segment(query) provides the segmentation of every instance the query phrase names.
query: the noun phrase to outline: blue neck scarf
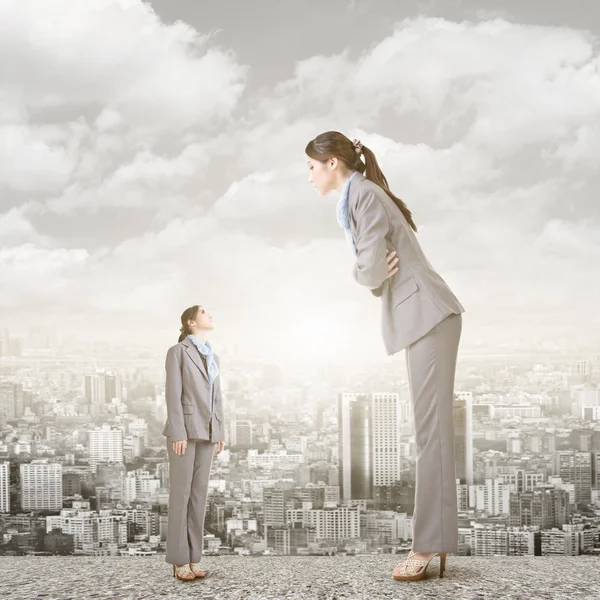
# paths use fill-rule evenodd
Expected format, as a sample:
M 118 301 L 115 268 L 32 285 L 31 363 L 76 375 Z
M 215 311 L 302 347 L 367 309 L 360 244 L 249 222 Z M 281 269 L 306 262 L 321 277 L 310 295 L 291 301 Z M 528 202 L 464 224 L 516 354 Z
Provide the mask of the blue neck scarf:
M 214 356 L 213 349 L 208 341 L 205 343 L 200 339 L 192 334 L 186 336 L 191 340 L 198 349 L 202 355 L 206 357 L 208 375 L 209 377 L 209 382 L 212 384 L 220 372 Z
M 348 202 L 349 198 L 349 189 L 352 178 L 356 175 L 357 171 L 355 171 L 348 179 L 345 183 L 342 189 L 339 200 L 336 206 L 336 216 L 338 224 L 343 228 L 349 246 L 355 255 L 356 253 L 356 249 L 352 237 L 350 226 L 350 222 Z

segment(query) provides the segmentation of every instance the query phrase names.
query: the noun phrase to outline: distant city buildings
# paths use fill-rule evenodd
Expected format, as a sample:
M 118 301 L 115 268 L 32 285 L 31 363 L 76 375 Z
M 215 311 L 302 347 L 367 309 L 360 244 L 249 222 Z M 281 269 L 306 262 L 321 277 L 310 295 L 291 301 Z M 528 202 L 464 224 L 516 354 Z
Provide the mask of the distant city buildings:
M 353 367 L 288 368 L 235 361 L 222 355 L 227 423 L 225 452 L 214 456 L 206 515 L 205 553 L 327 554 L 396 551 L 410 548 L 414 507 L 416 449 L 412 427 L 412 409 L 406 376 L 397 362 Z M 163 552 L 168 526 L 169 464 L 162 429 L 165 417 L 163 356 L 124 354 L 122 358 L 108 345 L 89 344 L 88 354 L 59 351 L 52 335 L 37 331 L 20 340 L 0 330 L 0 553 L 73 553 L 94 556 L 146 556 Z M 481 556 L 600 554 L 600 418 L 600 361 L 597 356 L 502 358 L 460 357 L 454 408 L 456 488 L 460 522 L 460 553 Z

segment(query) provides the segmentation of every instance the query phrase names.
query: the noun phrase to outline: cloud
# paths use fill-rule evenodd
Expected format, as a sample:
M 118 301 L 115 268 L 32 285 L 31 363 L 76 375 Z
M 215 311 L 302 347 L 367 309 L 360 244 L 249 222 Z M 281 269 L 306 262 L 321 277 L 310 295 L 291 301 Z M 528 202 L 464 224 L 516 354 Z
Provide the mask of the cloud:
M 30 192 L 60 189 L 67 183 L 75 165 L 75 157 L 70 153 L 68 148 L 60 143 L 64 137 L 64 130 L 58 127 L 30 127 L 14 125 L 8 125 L 0 128 L 0 184 L 21 192 Z
M 305 347 L 296 344 L 312 344 L 315 358 L 334 349 L 348 348 L 357 331 L 370 330 L 365 314 L 377 319 L 377 309 L 371 302 L 365 313 L 359 310 L 361 300 L 371 300 L 368 292 L 353 285 L 350 276 L 351 260 L 346 248 L 325 240 L 279 249 L 254 237 L 220 227 L 212 216 L 173 220 L 162 230 L 125 241 L 114 248 L 102 248 L 91 254 L 83 249 L 44 249 L 27 244 L 0 253 L 0 270 L 3 290 L 10 285 L 11 292 L 0 299 L 0 308 L 12 315 L 17 323 L 42 306 L 46 309 L 46 324 L 74 323 L 111 332 L 111 340 L 128 341 L 132 330 L 140 329 L 140 339 L 164 335 L 165 339 L 178 328 L 179 315 L 188 306 L 200 302 L 211 310 L 218 326 L 216 334 L 226 340 L 237 340 L 246 350 L 274 354 L 288 348 L 292 355 L 304 354 Z M 347 274 L 344 282 L 334 277 L 341 269 Z M 359 327 L 347 328 L 355 321 Z
M 26 242 L 32 243 L 37 245 L 44 246 L 50 243 L 50 238 L 39 233 L 27 217 L 27 212 L 32 211 L 32 206 L 28 203 L 19 208 L 15 207 L 3 214 L 0 214 L 0 239 L 2 246 L 8 248 L 18 246 Z
M 104 186 L 103 178 L 143 177 L 170 178 L 198 173 L 207 163 L 198 153 L 197 137 L 227 122 L 238 103 L 244 88 L 247 70 L 229 50 L 211 46 L 208 38 L 182 22 L 164 26 L 148 4 L 134 0 L 90 0 L 83 3 L 65 0 L 49 3 L 32 0 L 7 1 L 0 6 L 0 35 L 4 41 L 0 62 L 0 98 L 7 101 L 0 114 L 0 184 L 17 191 L 53 193 L 71 189 L 77 194 L 100 198 L 102 194 L 90 189 Z M 168 140 L 179 137 L 189 144 L 175 156 L 163 155 Z M 78 202 L 67 191 L 65 200 L 50 202 L 51 209 L 66 211 Z
M 228 118 L 242 93 L 246 69 L 238 63 L 230 51 L 207 46 L 208 38 L 181 21 L 169 26 L 163 25 L 148 4 L 135 0 L 90 0 L 83 3 L 70 0 L 58 0 L 51 4 L 34 0 L 15 0 L 2 3 L 0 10 L 0 32 L 5 50 L 0 70 L 4 86 L 17 85 L 31 113 L 58 108 L 81 106 L 94 113 L 94 107 L 110 108 L 120 113 L 130 128 L 145 132 L 176 132 L 197 124 L 210 125 L 215 119 Z
M 97 328 L 125 336 L 137 318 L 148 331 L 177 331 L 180 311 L 198 301 L 206 304 L 219 320 L 219 335 L 274 349 L 288 345 L 332 350 L 331 339 L 343 340 L 347 351 L 357 339 L 380 352 L 378 303 L 350 278 L 352 260 L 334 216 L 336 197 L 319 198 L 309 185 L 303 150 L 308 141 L 323 130 L 340 130 L 374 150 L 395 194 L 406 201 L 419 227 L 419 239 L 432 262 L 466 306 L 465 336 L 472 341 L 509 341 L 523 335 L 544 338 L 576 332 L 592 324 L 600 297 L 598 247 L 599 216 L 597 207 L 599 90 L 598 53 L 590 35 L 565 28 L 523 26 L 497 18 L 482 22 L 454 22 L 429 17 L 400 21 L 388 36 L 369 48 L 349 34 L 347 48 L 297 61 L 291 77 L 240 99 L 247 75 L 243 60 L 183 23 L 167 26 L 142 2 L 95 2 L 70 4 L 62 22 L 45 3 L 21 2 L 0 17 L 15 62 L 0 64 L 0 96 L 7 99 L 0 126 L 14 132 L 14 169 L 0 173 L 0 181 L 20 204 L 29 193 L 34 201 L 15 210 L 8 205 L 0 223 L 0 232 L 13 231 L 0 265 L 10 295 L 1 299 L 4 312 L 18 316 L 41 301 L 51 308 L 58 322 L 74 324 L 91 317 Z M 86 239 L 56 234 L 56 222 L 92 224 L 109 214 L 115 225 Z

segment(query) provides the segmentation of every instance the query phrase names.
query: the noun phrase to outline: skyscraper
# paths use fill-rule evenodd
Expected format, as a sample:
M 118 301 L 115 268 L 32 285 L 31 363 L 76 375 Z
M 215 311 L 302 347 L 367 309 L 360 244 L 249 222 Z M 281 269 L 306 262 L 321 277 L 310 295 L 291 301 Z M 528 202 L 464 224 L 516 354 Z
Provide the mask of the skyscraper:
M 372 409 L 372 401 L 368 395 L 362 394 L 341 393 L 338 397 L 338 433 L 339 455 L 339 485 L 342 500 L 371 499 L 373 495 L 373 468 Z
M 89 462 L 91 467 L 95 469 L 99 462 L 108 462 L 123 463 L 123 435 L 121 429 L 114 429 L 106 424 L 89 431 Z
M 115 373 L 109 373 L 102 371 L 97 371 L 93 373 L 85 375 L 84 391 L 86 399 L 90 407 L 90 413 L 95 416 L 101 414 L 101 409 L 102 405 L 109 403 L 115 398 L 122 399 L 122 383 L 120 375 Z
M 10 464 L 7 460 L 0 462 L 0 513 L 8 513 L 10 510 Z
M 230 423 L 230 434 L 231 446 L 251 446 L 253 443 L 253 434 L 252 421 L 248 420 L 235 420 Z
M 390 486 L 399 481 L 401 472 L 400 437 L 400 396 L 396 393 L 374 393 L 372 397 L 373 461 L 373 486 Z
M 291 504 L 293 493 L 292 489 L 281 483 L 277 483 L 274 487 L 263 489 L 263 503 L 264 525 L 269 526 L 282 526 L 286 524 L 287 510 L 293 506 Z
M 51 463 L 47 460 L 35 460 L 30 463 L 24 463 L 20 465 L 21 506 L 24 511 L 33 510 L 58 510 L 62 508 L 62 465 L 58 463 Z
M 23 416 L 24 408 L 24 393 L 23 386 L 21 383 L 6 381 L 0 382 L 0 413 L 3 412 L 7 420 L 11 420 L 20 418 Z
M 595 454 L 591 452 L 567 451 L 556 451 L 554 454 L 554 474 L 558 476 L 565 482 L 574 484 L 575 490 L 575 504 L 587 504 L 591 502 L 591 494 Z
M 458 392 L 454 403 L 453 412 L 455 435 L 455 459 L 456 477 L 462 484 L 473 485 L 473 417 L 472 392 Z

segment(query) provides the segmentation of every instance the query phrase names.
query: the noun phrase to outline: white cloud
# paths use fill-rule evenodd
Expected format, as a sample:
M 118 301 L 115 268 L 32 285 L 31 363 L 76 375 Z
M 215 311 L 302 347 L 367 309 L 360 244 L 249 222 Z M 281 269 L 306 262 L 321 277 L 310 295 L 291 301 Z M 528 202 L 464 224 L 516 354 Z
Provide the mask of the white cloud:
M 18 191 L 33 191 L 59 189 L 67 183 L 75 165 L 75 160 L 66 147 L 45 139 L 45 133 L 42 128 L 8 125 L 0 129 L 0 185 L 4 185 Z M 53 128 L 57 134 L 60 138 L 59 128 Z
M 126 332 L 136 315 L 154 328 L 177 331 L 180 311 L 198 301 L 206 304 L 219 320 L 219 334 L 277 348 L 289 343 L 316 347 L 335 337 L 351 349 L 357 338 L 380 351 L 378 303 L 351 279 L 351 258 L 334 215 L 335 197 L 319 198 L 309 184 L 303 149 L 310 138 L 331 128 L 359 138 L 375 152 L 395 194 L 406 201 L 420 228 L 419 238 L 429 257 L 466 307 L 464 336 L 469 340 L 535 334 L 543 337 L 576 330 L 592 322 L 599 299 L 598 218 L 594 194 L 584 184 L 597 175 L 599 97 L 598 58 L 588 34 L 566 29 L 522 26 L 497 19 L 483 23 L 454 23 L 439 19 L 405 20 L 390 36 L 355 58 L 348 49 L 298 62 L 293 78 L 273 84 L 273 92 L 247 98 L 232 121 L 246 71 L 226 50 L 206 50 L 203 39 L 187 25 L 164 26 L 141 2 L 78 2 L 54 31 L 49 5 L 26 2 L 12 7 L 18 16 L 39 7 L 41 13 L 14 20 L 7 36 L 22 77 L 22 97 L 12 95 L 0 122 L 23 131 L 23 149 L 28 140 L 63 159 L 4 174 L 3 184 L 22 190 L 47 191 L 44 207 L 65 220 L 111 207 L 157 211 L 150 231 L 98 249 L 71 249 L 68 242 L 45 239 L 39 203 L 4 215 L 0 228 L 16 230 L 0 268 L 12 294 L 2 300 L 7 313 L 21 314 L 20 298 L 36 298 L 51 305 L 64 322 L 92 315 L 97 324 Z M 36 128 L 27 123 L 28 113 L 37 115 Z M 23 150 L 18 161 L 22 166 L 29 155 Z
M 183 133 L 189 137 L 228 121 L 243 91 L 247 68 L 240 64 L 230 51 L 209 46 L 206 38 L 181 21 L 166 27 L 148 5 L 139 0 L 59 0 L 51 3 L 32 0 L 7 1 L 0 5 L 0 31 L 4 50 L 0 59 L 0 99 L 6 100 L 0 114 L 0 183 L 17 191 L 51 192 L 68 188 L 78 181 L 75 190 L 97 196 L 83 180 L 91 180 L 93 186 L 124 164 L 134 163 L 123 170 L 147 176 L 150 169 L 167 172 L 174 162 L 188 174 L 203 168 L 207 160 L 194 154 L 193 142 L 176 158 L 161 156 L 160 144 Z M 140 165 L 140 157 L 157 154 L 151 164 Z M 77 202 L 67 198 L 64 203 L 67 207 Z
M 27 217 L 27 213 L 35 210 L 31 203 L 25 204 L 18 208 L 14 207 L 5 213 L 0 215 L 0 245 L 6 248 L 10 248 L 21 245 L 22 243 L 29 242 L 44 246 L 50 244 L 50 238 L 39 233 L 35 228 Z
M 246 71 L 228 51 L 205 47 L 206 38 L 181 21 L 169 26 L 163 25 L 150 7 L 139 0 L 88 0 L 84 2 L 60 0 L 50 3 L 37 0 L 15 0 L 2 3 L 0 10 L 0 31 L 5 49 L 0 67 L 1 81 L 6 85 L 18 85 L 31 112 L 61 106 L 94 105 L 119 111 L 130 127 L 150 132 L 178 131 L 195 124 L 209 124 L 217 117 L 227 117 L 241 95 Z

